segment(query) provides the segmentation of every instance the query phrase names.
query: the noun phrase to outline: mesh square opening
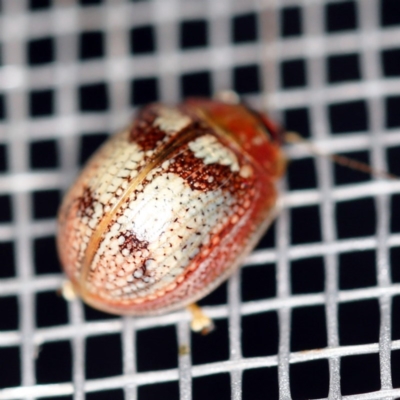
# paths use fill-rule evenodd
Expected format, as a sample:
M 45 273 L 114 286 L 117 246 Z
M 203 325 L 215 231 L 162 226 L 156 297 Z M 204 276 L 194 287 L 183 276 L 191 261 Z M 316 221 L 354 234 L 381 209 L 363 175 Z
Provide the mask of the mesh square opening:
M 315 306 L 292 309 L 291 332 L 291 351 L 295 352 L 304 350 L 319 349 L 327 346 L 327 337 L 326 322 L 325 309 L 323 305 L 319 306 Z
M 29 0 L 29 9 L 33 11 L 47 9 L 45 8 L 49 8 L 53 5 L 52 4 L 51 0 Z
M 80 5 L 84 6 L 101 5 L 103 2 L 103 0 L 79 0 Z
M 383 73 L 384 77 L 396 77 L 400 76 L 400 48 L 395 48 L 393 49 L 389 49 L 381 51 L 381 61 Z
M 349 81 L 360 80 L 361 78 L 360 62 L 358 54 L 347 54 L 345 55 L 332 55 L 327 58 L 327 74 L 329 83 L 337 83 Z
M 68 322 L 67 304 L 63 297 L 55 291 L 51 291 L 49 292 L 41 292 L 36 294 L 36 326 L 40 328 L 50 326 L 67 324 Z
M 350 168 L 347 166 L 343 166 L 333 162 L 334 174 L 334 181 L 335 185 L 348 185 L 356 183 L 360 183 L 370 181 L 372 178 L 370 174 L 366 173 Z M 359 152 L 341 153 L 336 154 L 347 157 L 353 160 L 359 161 L 364 163 L 370 166 L 370 157 L 368 151 L 357 151 Z
M 324 266 L 324 262 L 322 257 L 316 257 L 307 259 L 293 260 L 291 263 L 291 284 L 292 294 L 319 293 L 324 291 L 324 283 L 325 279 Z
M 291 394 L 294 399 L 304 399 L 327 398 L 329 391 L 329 365 L 327 360 L 318 360 L 314 361 L 292 364 L 290 366 L 290 384 Z
M 54 236 L 48 236 L 46 237 L 37 238 L 33 240 L 34 265 L 36 274 L 40 275 L 43 274 L 56 273 L 60 273 L 61 269 L 56 248 L 56 242 Z
M 303 137 L 310 137 L 311 133 L 311 130 L 309 110 L 306 108 L 294 108 L 292 109 L 288 109 L 284 111 L 284 123 L 286 130 L 291 131 L 299 132 Z
M 8 156 L 7 145 L 3 144 L 0 144 L 0 173 L 4 173 L 8 171 Z
M 337 235 L 339 239 L 345 239 L 357 237 L 370 236 L 374 235 L 376 231 L 376 218 L 375 205 L 372 198 L 368 198 L 364 199 L 360 199 L 336 203 Z
M 357 14 L 356 2 L 352 1 L 340 1 L 338 2 L 334 2 L 328 3 L 325 7 L 325 16 L 326 32 L 337 32 L 357 29 L 358 25 Z
M 315 158 L 307 158 L 305 159 L 298 159 L 292 160 L 288 163 L 287 178 L 289 190 L 296 190 L 313 189 L 317 187 L 317 181 L 315 163 Z
M 347 303 L 341 303 L 339 306 L 339 336 L 341 346 L 363 344 L 379 342 L 379 332 L 380 318 L 379 305 L 376 299 Z
M 0 95 L 0 120 L 5 120 L 7 118 L 6 115 L 6 100 L 5 95 Z
M 27 58 L 28 64 L 33 66 L 45 64 L 53 62 L 55 59 L 55 53 L 54 38 L 40 38 L 42 39 L 37 39 L 29 41 L 27 45 Z
M 7 360 L 7 362 L 0 362 L 0 388 L 13 387 L 21 385 L 21 368 L 20 347 L 0 347 L 0 360 Z
M 180 80 L 181 92 L 181 97 L 183 98 L 191 96 L 203 96 L 210 97 L 212 94 L 212 90 L 211 75 L 209 71 L 200 72 L 185 74 L 182 75 Z
M 400 247 L 395 247 L 390 249 L 390 256 L 391 274 L 391 278 L 393 283 L 400 283 L 400 268 L 397 267 L 400 265 Z
M 289 7 L 285 7 L 281 9 L 280 18 L 281 37 L 285 37 L 296 36 L 301 35 L 303 30 L 302 23 L 302 11 L 300 7 L 296 6 Z
M 109 399 L 116 400 L 125 400 L 124 390 L 120 389 L 115 389 L 117 390 L 110 390 L 97 392 L 87 393 L 85 397 L 85 400 L 111 400 Z
M 348 356 L 341 358 L 341 364 L 340 368 L 341 374 L 341 395 L 350 395 L 378 391 L 380 388 L 379 354 L 368 354 L 366 355 Z
M 387 149 L 387 158 L 388 168 L 389 172 L 390 172 L 396 175 L 400 175 L 400 165 L 399 161 L 400 157 L 400 146 L 395 146 L 397 147 L 391 147 Z
M 83 166 L 99 147 L 107 140 L 109 136 L 107 133 L 100 132 L 98 133 L 94 133 L 86 134 L 82 135 L 80 140 L 79 157 L 79 166 Z
M 85 320 L 88 321 L 96 321 L 114 319 L 120 318 L 120 317 L 116 315 L 103 312 L 85 304 L 83 304 L 84 314 Z
M 396 194 L 390 197 L 390 232 L 400 232 L 400 194 Z M 397 264 L 392 264 L 395 265 Z
M 34 118 L 39 117 L 43 117 L 53 115 L 55 110 L 54 109 L 54 91 L 50 89 L 51 90 L 34 90 L 29 93 L 29 112 L 30 116 Z
M 157 383 L 148 385 L 140 386 L 138 389 L 138 400 L 164 399 L 179 400 L 179 382 L 164 382 L 162 383 Z M 110 397 L 106 398 L 103 400 L 109 400 Z
M 155 34 L 153 26 L 142 26 L 131 29 L 130 34 L 130 45 L 131 53 L 135 55 L 146 54 L 155 52 L 156 50 Z
M 95 112 L 104 111 L 108 109 L 109 105 L 109 101 L 107 87 L 104 83 L 96 83 L 98 84 L 84 85 L 79 88 L 79 107 L 81 111 L 86 112 Z
M 257 250 L 261 249 L 274 248 L 275 246 L 275 242 L 276 225 L 274 221 L 268 228 L 260 240 L 255 249 Z
M 103 57 L 105 52 L 104 39 L 104 33 L 99 31 L 87 31 L 89 32 L 84 32 L 80 34 L 79 39 L 79 59 L 84 60 L 93 59 Z
M 6 296 L 4 297 L 0 297 L 0 308 L 1 312 L 0 325 L 0 331 L 19 330 L 19 305 L 16 296 Z
M 10 241 L 0 242 L 0 257 L 2 264 L 0 270 L 0 278 L 8 278 L 16 276 L 15 261 L 14 242 Z
M 260 399 L 279 399 L 278 375 L 276 367 L 271 368 L 264 368 L 244 370 L 243 373 L 242 380 L 243 400 Z
M 54 342 L 46 343 L 41 345 L 39 355 L 36 361 L 36 379 L 38 384 L 44 384 L 66 382 L 71 381 L 72 377 L 72 359 L 71 346 L 69 341 L 60 341 L 58 342 Z
M 394 296 L 392 300 L 392 340 L 399 340 L 400 338 L 400 296 Z
M 254 357 L 276 355 L 278 351 L 279 336 L 278 319 L 277 313 L 274 311 L 272 312 L 266 312 L 258 314 L 246 315 L 242 316 L 242 353 L 244 357 Z
M 230 400 L 231 398 L 230 377 L 228 373 L 224 373 L 222 374 L 218 374 L 195 378 L 193 380 L 193 400 Z
M 247 267 L 241 269 L 241 290 L 242 302 L 271 298 L 276 296 L 276 275 L 275 264 L 268 264 L 266 265 L 259 265 Z
M 380 12 L 381 10 L 380 16 L 381 24 L 383 27 L 396 25 L 400 25 L 400 3 L 396 0 L 380 0 Z
M 199 20 L 183 21 L 180 26 L 180 46 L 182 50 L 194 48 L 203 47 L 207 46 L 208 42 L 208 23 L 206 20 L 198 19 Z
M 293 60 L 283 61 L 281 64 L 281 82 L 282 88 L 286 89 L 290 89 L 302 87 L 307 85 L 306 74 L 306 65 L 305 61 L 301 59 Z
M 140 330 L 136 332 L 136 344 L 137 370 L 140 372 L 145 371 L 169 369 L 176 368 L 178 364 L 178 350 L 177 345 L 176 330 L 174 326 L 168 326 L 164 327 L 159 327 L 150 329 Z
M 400 106 L 400 96 L 390 96 L 385 99 L 385 125 L 388 129 L 400 127 L 400 115 L 398 111 Z
M 56 218 L 58 209 L 61 199 L 61 194 L 59 190 L 44 190 L 42 191 L 36 191 L 32 193 L 33 215 L 33 219 L 38 220 L 46 219 L 51 218 Z
M 368 130 L 368 114 L 367 105 L 364 100 L 356 100 L 358 101 L 344 102 L 346 103 L 333 104 L 328 107 L 329 119 L 332 133 L 336 134 L 341 133 L 356 132 Z
M 391 352 L 391 366 L 392 374 L 391 372 L 392 378 L 392 383 L 394 388 L 399 388 L 400 386 L 400 374 L 397 372 L 400 371 L 400 350 L 396 350 Z
M 258 37 L 257 16 L 255 13 L 246 13 L 248 14 L 238 15 L 233 17 L 231 26 L 232 32 L 231 31 L 232 39 L 232 43 L 238 43 L 253 42 L 257 41 Z
M 225 282 L 214 290 L 209 294 L 205 297 L 196 302 L 201 306 L 207 306 L 225 304 L 227 303 L 227 283 Z
M 119 334 L 113 334 L 109 335 L 105 335 L 96 337 L 88 337 L 86 340 L 86 355 L 85 374 L 87 379 L 95 379 L 108 377 L 122 374 L 122 359 L 121 338 Z
M 376 255 L 375 251 L 369 250 L 365 251 L 360 251 L 348 253 L 343 253 L 339 255 L 339 286 L 341 290 L 350 290 L 366 287 L 377 286 L 376 269 Z
M 159 97 L 159 87 L 157 78 L 142 78 L 140 79 L 134 79 L 131 84 L 130 104 L 134 106 L 144 105 L 153 102 L 157 101 Z
M 321 237 L 320 214 L 319 206 L 308 206 L 295 208 L 290 209 L 291 233 L 291 240 L 292 244 L 300 244 L 316 242 L 321 242 Z
M 192 332 L 191 337 L 192 364 L 195 365 L 227 360 L 229 357 L 229 344 L 227 340 L 229 336 L 228 329 L 228 324 L 226 319 L 214 320 L 215 329 L 210 335 L 200 335 L 197 333 Z
M 13 221 L 13 214 L 11 196 L 9 195 L 0 195 L 0 223 L 9 223 Z
M 260 73 L 258 65 L 250 65 L 246 66 L 235 67 L 233 70 L 233 84 L 234 90 L 239 94 L 257 93 L 261 91 Z
M 30 166 L 33 170 L 40 169 L 46 169 L 57 168 L 59 165 L 59 156 L 57 142 L 56 140 L 51 139 L 49 140 L 42 140 L 34 141 L 30 143 Z

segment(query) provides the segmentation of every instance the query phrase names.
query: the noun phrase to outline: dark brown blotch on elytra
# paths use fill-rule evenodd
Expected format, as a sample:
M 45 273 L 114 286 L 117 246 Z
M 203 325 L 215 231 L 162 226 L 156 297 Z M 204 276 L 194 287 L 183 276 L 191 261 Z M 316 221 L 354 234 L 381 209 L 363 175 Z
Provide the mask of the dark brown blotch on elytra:
M 137 253 L 148 249 L 149 243 L 146 241 L 142 241 L 137 238 L 132 232 L 126 231 L 118 235 L 117 239 L 124 236 L 124 241 L 119 247 L 121 254 L 124 249 L 127 249 L 131 255 L 137 254 Z M 139 268 L 135 269 L 135 271 L 142 269 L 143 274 L 141 278 L 145 277 L 149 275 L 146 268 L 146 262 L 153 259 L 148 255 L 151 254 L 147 251 L 147 255 L 146 257 L 142 254 L 140 258 L 140 264 Z
M 240 191 L 240 189 L 245 188 L 252 184 L 252 177 L 245 179 L 237 172 L 233 172 L 230 167 L 216 163 L 210 164 L 204 164 L 202 159 L 196 157 L 186 144 L 185 150 L 181 150 L 179 154 L 175 158 L 166 171 L 178 175 L 185 180 L 192 190 L 207 191 L 211 191 L 219 189 L 223 189 L 233 193 Z
M 154 150 L 157 146 L 157 143 L 164 139 L 167 134 L 154 125 L 154 121 L 158 116 L 157 110 L 155 106 L 151 106 L 146 108 L 141 111 L 138 117 L 135 121 L 131 129 L 129 138 L 131 142 L 134 142 L 139 145 L 142 149 L 144 151 Z
M 119 235 L 117 239 L 121 238 L 119 237 L 124 237 L 124 242 L 121 244 L 119 246 L 121 253 L 124 249 L 128 249 L 129 253 L 131 254 L 135 253 L 139 251 L 146 250 L 148 249 L 149 243 L 146 241 L 142 241 L 137 238 L 131 231 L 125 231 Z
M 83 190 L 82 195 L 77 198 L 76 200 L 78 204 L 78 215 L 80 218 L 85 217 L 91 218 L 93 216 L 95 199 L 93 193 L 93 192 L 89 187 L 85 187 Z

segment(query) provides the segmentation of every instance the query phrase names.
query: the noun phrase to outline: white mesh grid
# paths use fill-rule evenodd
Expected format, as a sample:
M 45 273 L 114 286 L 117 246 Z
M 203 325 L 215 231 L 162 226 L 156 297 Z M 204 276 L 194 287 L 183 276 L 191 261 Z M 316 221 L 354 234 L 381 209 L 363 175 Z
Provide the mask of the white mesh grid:
M 211 71 L 213 92 L 232 87 L 232 67 L 257 64 L 261 69 L 265 94 L 253 93 L 244 98 L 259 109 L 266 107 L 278 116 L 283 110 L 305 107 L 309 108 L 312 139 L 320 149 L 331 152 L 369 151 L 372 166 L 380 170 L 388 168 L 386 149 L 400 145 L 400 128 L 388 130 L 385 124 L 385 98 L 400 93 L 400 77 L 387 79 L 383 76 L 380 55 L 381 50 L 399 47 L 400 24 L 382 28 L 380 21 L 381 0 L 356 0 L 358 29 L 329 34 L 325 30 L 325 7 L 342 1 L 302 0 L 203 0 L 160 0 L 148 1 L 106 0 L 100 5 L 83 7 L 72 1 L 54 0 L 51 9 L 31 11 L 27 0 L 2 0 L 0 17 L 0 92 L 6 99 L 6 118 L 0 121 L 0 143 L 8 146 L 8 172 L 0 175 L 0 195 L 12 195 L 13 222 L 0 223 L 0 242 L 14 242 L 17 276 L 0 280 L 0 297 L 17 296 L 19 307 L 19 330 L 0 331 L 0 348 L 16 347 L 20 349 L 21 385 L 0 389 L 0 399 L 39 399 L 69 395 L 76 400 L 84 399 L 86 394 L 114 389 L 123 389 L 126 400 L 140 399 L 138 388 L 145 385 L 174 381 L 179 383 L 180 399 L 196 398 L 192 385 L 193 378 L 226 372 L 230 374 L 231 398 L 236 400 L 253 398 L 242 394 L 243 371 L 265 367 L 277 367 L 280 399 L 292 399 L 290 365 L 317 360 L 329 360 L 329 399 L 394 399 L 400 397 L 400 388 L 394 388 L 391 355 L 400 348 L 400 340 L 391 340 L 392 298 L 400 293 L 400 283 L 392 282 L 390 250 L 400 245 L 400 234 L 390 232 L 390 195 L 400 192 L 400 182 L 375 179 L 354 185 L 334 186 L 333 167 L 327 158 L 316 159 L 318 189 L 288 191 L 286 180 L 281 183 L 283 208 L 276 222 L 276 248 L 258 250 L 249 257 L 244 268 L 266 264 L 276 264 L 277 297 L 245 302 L 240 299 L 241 276 L 239 272 L 228 281 L 228 303 L 204 308 L 208 315 L 217 320 L 228 319 L 229 360 L 193 365 L 190 354 L 191 338 L 188 313 L 184 311 L 158 317 L 86 321 L 80 300 L 68 304 L 69 323 L 53 327 L 37 328 L 35 320 L 35 297 L 37 293 L 58 290 L 63 279 L 62 274 L 35 275 L 32 240 L 55 234 L 56 226 L 54 218 L 39 220 L 32 218 L 31 193 L 39 190 L 66 189 L 78 172 L 79 134 L 101 131 L 114 132 L 129 121 L 134 110 L 129 101 L 131 78 L 158 77 L 161 101 L 178 102 L 181 97 L 179 76 L 188 72 Z M 164 326 L 175 326 L 180 353 L 177 369 L 137 372 L 136 332 Z M 340 345 L 338 305 L 368 299 L 378 299 L 380 316 L 379 342 L 350 345 Z M 279 323 L 279 347 L 276 356 L 243 357 L 241 335 L 241 317 L 276 310 Z M 85 379 L 85 339 L 112 333 L 122 335 L 122 374 L 98 379 Z M 291 310 L 324 305 L 328 347 L 309 351 L 291 352 Z M 338 202 L 351 201 L 373 196 L 376 209 L 377 226 L 375 235 L 341 239 L 337 235 L 335 207 Z M 380 391 L 341 396 L 341 360 L 349 356 L 379 353 Z M 41 344 L 70 340 L 72 351 L 72 381 L 38 385 L 35 364 Z M 376 249 L 376 286 L 341 291 L 338 284 L 338 258 L 341 253 Z M 331 104 L 364 99 L 368 110 L 369 129 L 364 132 L 332 134 L 327 108 Z M 325 291 L 317 293 L 292 294 L 290 262 L 321 256 L 325 266 Z M 290 238 L 290 210 L 297 207 L 319 205 L 322 242 L 292 245 Z M 325 59 L 328 55 L 358 53 L 361 60 L 361 80 L 335 85 L 327 85 Z M 44 172 L 30 170 L 28 144 L 31 140 L 58 139 L 60 151 L 60 168 Z M 208 47 L 184 52 L 176 44 L 180 21 L 203 18 L 209 22 Z M 105 112 L 85 113 L 79 110 L 77 91 L 80 85 L 107 82 L 109 106 Z M 77 57 L 77 31 L 97 30 L 105 32 L 105 58 L 82 63 Z M 231 18 L 251 12 L 258 12 L 259 41 L 233 46 L 230 37 Z M 26 65 L 26 41 L 49 36 L 55 39 L 56 62 L 33 68 Z M 130 28 L 149 24 L 156 27 L 157 52 L 134 58 L 129 52 L 129 32 Z M 280 61 L 304 58 L 307 63 L 307 85 L 293 90 L 283 90 L 279 70 Z M 50 88 L 55 92 L 54 114 L 39 118 L 30 117 L 27 98 L 30 91 Z M 281 10 L 289 6 L 299 6 L 303 16 L 303 35 L 283 39 L 279 35 Z M 295 160 L 310 157 L 307 151 L 298 146 L 288 148 L 288 157 Z

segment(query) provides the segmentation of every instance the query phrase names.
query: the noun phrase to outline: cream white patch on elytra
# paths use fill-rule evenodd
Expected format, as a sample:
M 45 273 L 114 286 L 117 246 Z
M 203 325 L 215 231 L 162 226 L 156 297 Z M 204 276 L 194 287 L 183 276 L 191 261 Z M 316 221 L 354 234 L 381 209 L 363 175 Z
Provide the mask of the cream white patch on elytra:
M 236 155 L 229 149 L 219 142 L 215 136 L 208 134 L 200 137 L 188 143 L 190 149 L 194 154 L 196 158 L 199 158 L 203 160 L 204 164 L 212 164 L 217 163 L 225 166 L 229 166 L 232 172 L 236 172 L 239 171 L 239 164 Z
M 169 133 L 173 133 L 178 132 L 187 127 L 191 123 L 191 119 L 174 108 L 164 107 L 160 107 L 158 110 L 159 115 L 155 120 L 153 124 L 161 130 Z
M 93 266 L 97 265 L 98 277 L 106 281 L 109 295 L 113 297 L 135 298 L 153 294 L 171 284 L 177 276 L 183 273 L 193 257 L 200 251 L 201 246 L 209 242 L 211 233 L 220 231 L 226 218 L 232 214 L 232 206 L 235 200 L 228 192 L 220 190 L 203 192 L 191 189 L 180 176 L 172 173 L 165 173 L 155 178 L 144 187 L 143 191 L 130 201 L 123 214 L 114 220 L 115 229 L 110 228 L 110 234 L 103 240 L 93 261 Z M 115 255 L 115 251 L 118 247 L 118 235 L 115 231 L 124 234 L 128 231 L 139 240 L 147 243 L 146 248 L 120 257 Z M 132 289 L 121 294 L 118 289 L 123 280 Z M 144 256 L 149 261 L 145 261 L 146 274 L 140 273 Z M 122 268 L 124 272 L 123 277 L 115 273 Z M 92 282 L 95 286 L 99 286 L 101 282 Z M 112 254 L 112 260 L 106 256 Z

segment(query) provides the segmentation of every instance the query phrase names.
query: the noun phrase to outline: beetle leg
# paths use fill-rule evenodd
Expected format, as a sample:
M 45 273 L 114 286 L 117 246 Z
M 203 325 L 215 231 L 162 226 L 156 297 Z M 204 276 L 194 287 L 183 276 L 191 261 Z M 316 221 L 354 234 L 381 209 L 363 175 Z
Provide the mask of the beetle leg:
M 65 280 L 64 282 L 63 280 L 62 286 L 59 290 L 59 294 L 67 301 L 72 301 L 78 298 L 79 297 L 71 281 L 69 280 Z
M 201 308 L 195 303 L 187 306 L 187 310 L 192 314 L 191 327 L 192 331 L 196 332 L 200 332 L 201 334 L 205 335 L 211 332 L 215 327 L 213 322 L 211 318 L 204 314 Z

